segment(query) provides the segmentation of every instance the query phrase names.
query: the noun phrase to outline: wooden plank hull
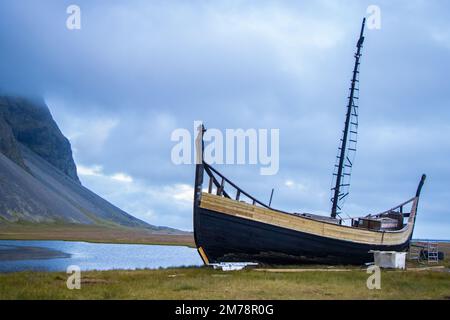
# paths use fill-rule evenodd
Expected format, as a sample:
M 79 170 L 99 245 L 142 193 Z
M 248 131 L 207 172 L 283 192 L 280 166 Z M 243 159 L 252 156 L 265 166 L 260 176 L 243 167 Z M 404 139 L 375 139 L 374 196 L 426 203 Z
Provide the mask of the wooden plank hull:
M 393 233 L 394 240 L 387 241 L 383 245 L 383 239 L 376 240 L 379 235 L 382 239 L 384 234 L 372 232 L 375 240 L 362 242 L 339 239 L 339 234 L 335 237 L 318 235 L 319 234 L 292 227 L 293 223 L 284 226 L 276 221 L 269 223 L 262 221 L 255 213 L 260 208 L 228 199 L 204 193 L 198 206 L 194 206 L 194 234 L 197 247 L 201 249 L 201 254 L 206 263 L 236 261 L 243 261 L 273 264 L 290 264 L 310 262 L 315 263 L 346 264 L 361 264 L 373 261 L 373 256 L 368 252 L 372 250 L 405 251 L 409 248 L 410 234 L 408 226 L 403 232 Z M 334 227 L 315 221 L 306 221 L 305 230 L 317 223 L 322 224 L 324 229 Z M 369 239 L 364 230 L 346 230 L 352 228 L 337 226 L 343 233 L 352 231 L 361 233 Z M 223 208 L 224 204 L 234 204 L 238 207 L 227 211 Z M 267 216 L 279 214 L 283 217 L 283 213 L 266 212 Z M 304 223 L 303 218 L 293 217 L 300 223 Z M 253 213 L 245 215 L 245 209 Z M 214 209 L 213 202 L 219 209 Z M 394 241 L 398 237 L 398 242 Z

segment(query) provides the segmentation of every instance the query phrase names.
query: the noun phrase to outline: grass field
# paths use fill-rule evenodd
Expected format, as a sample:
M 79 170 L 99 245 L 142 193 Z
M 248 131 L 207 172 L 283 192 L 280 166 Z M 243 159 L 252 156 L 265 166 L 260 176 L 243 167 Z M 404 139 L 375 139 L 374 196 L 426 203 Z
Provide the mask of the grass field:
M 148 229 L 127 228 L 123 227 L 120 228 L 95 226 L 69 225 L 51 225 L 39 224 L 41 225 L 0 224 L 0 240 L 56 240 L 79 241 L 103 243 L 118 243 L 141 244 L 180 245 L 195 247 L 193 235 L 189 233 L 181 234 L 176 234 L 158 233 Z
M 155 270 L 84 272 L 82 275 L 81 290 L 69 290 L 66 286 L 67 273 L 46 273 L 26 272 L 0 275 L 0 299 L 450 299 L 450 273 L 433 271 L 381 271 L 381 290 L 367 290 L 366 283 L 369 274 L 364 270 L 354 270 L 347 272 L 269 272 L 250 270 L 231 272 L 223 272 L 204 267 L 200 268 L 184 268 Z
M 253 269 L 235 272 L 218 271 L 207 267 L 124 271 L 123 270 L 82 272 L 81 290 L 68 290 L 66 284 L 68 274 L 61 272 L 25 272 L 0 274 L 0 299 L 450 299 L 450 244 L 439 246 L 446 254 L 447 259 L 440 265 L 444 268 L 431 271 L 418 271 L 417 267 L 427 267 L 423 265 L 409 263 L 409 271 L 391 271 L 383 270 L 381 274 L 381 290 L 369 290 L 365 284 L 369 275 L 366 270 L 359 267 L 344 267 L 335 266 L 334 269 L 346 269 L 342 272 L 319 271 L 328 268 L 323 266 L 304 266 L 290 267 L 286 270 L 275 269 L 266 271 Z M 81 241 L 122 243 L 193 245 L 192 235 L 158 235 L 145 230 L 120 229 L 93 227 L 74 228 L 70 227 L 53 227 L 27 228 L 22 226 L 16 229 L 5 229 L 0 226 L 0 239 L 76 240 Z M 304 268 L 317 269 L 305 272 Z M 304 272 L 297 272 L 299 267 Z

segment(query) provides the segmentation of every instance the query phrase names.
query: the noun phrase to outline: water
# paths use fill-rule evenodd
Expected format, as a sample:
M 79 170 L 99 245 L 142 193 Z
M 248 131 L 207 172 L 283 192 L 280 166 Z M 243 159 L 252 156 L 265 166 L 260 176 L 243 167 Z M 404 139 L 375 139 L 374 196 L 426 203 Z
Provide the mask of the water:
M 446 243 L 450 243 L 450 240 L 446 239 L 448 240 L 444 240 L 430 239 L 414 239 L 411 241 L 416 242 L 431 242 Z
M 147 268 L 151 269 L 171 267 L 192 266 L 202 266 L 202 261 L 195 249 L 181 246 L 142 245 L 120 244 L 108 244 L 59 241 L 40 241 L 0 240 L 0 272 L 10 272 L 30 270 L 37 271 L 65 271 L 69 265 L 77 265 L 83 270 L 143 269 Z

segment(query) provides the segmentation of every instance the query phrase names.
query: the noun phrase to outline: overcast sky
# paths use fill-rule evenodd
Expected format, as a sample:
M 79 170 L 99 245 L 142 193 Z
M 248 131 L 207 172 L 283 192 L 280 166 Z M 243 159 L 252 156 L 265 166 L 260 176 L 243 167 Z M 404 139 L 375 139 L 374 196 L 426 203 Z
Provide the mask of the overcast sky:
M 448 81 L 450 66 L 450 4 L 446 1 L 413 0 L 401 1 L 133 1 L 46 1 L 2 0 L 0 4 L 0 89 L 4 93 L 37 93 L 43 96 L 62 131 L 71 141 L 80 178 L 83 184 L 121 208 L 150 223 L 192 230 L 193 165 L 175 166 L 171 160 L 171 132 L 177 128 L 186 128 L 193 132 L 193 120 L 203 120 L 208 128 L 280 129 L 280 171 L 274 176 L 260 176 L 258 165 L 222 165 L 217 167 L 244 189 L 267 202 L 272 188 L 276 188 L 272 206 L 289 211 L 329 214 L 332 171 L 343 124 L 356 42 L 361 22 L 368 6 L 374 4 L 381 8 L 381 30 L 367 30 L 361 68 L 360 131 L 351 189 L 344 211 L 351 216 L 359 216 L 387 209 L 413 196 L 422 173 L 427 173 L 428 179 L 422 194 L 414 237 L 419 238 L 450 238 L 450 97 Z M 66 7 L 76 3 L 81 9 L 81 30 L 66 29 Z

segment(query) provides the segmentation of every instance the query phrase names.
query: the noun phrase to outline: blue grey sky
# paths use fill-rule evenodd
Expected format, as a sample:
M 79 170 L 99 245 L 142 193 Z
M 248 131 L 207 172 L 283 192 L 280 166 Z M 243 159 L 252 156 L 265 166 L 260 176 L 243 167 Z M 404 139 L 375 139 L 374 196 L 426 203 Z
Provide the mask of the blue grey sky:
M 271 188 L 275 188 L 273 205 L 283 210 L 328 214 L 330 210 L 330 186 L 335 156 L 343 125 L 354 52 L 361 21 L 369 5 L 378 5 L 381 10 L 381 30 L 367 30 L 361 68 L 360 132 L 350 194 L 344 211 L 354 217 L 385 210 L 412 197 L 422 173 L 429 175 L 420 204 L 415 232 L 415 238 L 450 238 L 450 96 L 447 79 L 450 69 L 450 2 L 437 0 L 379 1 L 168 1 L 2 0 L 0 4 L 0 91 L 7 93 L 43 95 L 62 131 L 71 141 L 80 177 L 83 184 L 125 210 L 149 223 L 192 230 L 192 189 L 195 167 L 187 165 L 177 166 L 171 162 L 171 132 L 178 127 L 192 129 L 194 120 L 202 120 L 210 128 L 280 128 L 280 170 L 276 176 L 261 176 L 256 165 L 222 165 L 217 167 L 239 185 L 263 200 L 268 200 Z M 68 30 L 66 7 L 76 3 L 81 9 L 81 30 Z

